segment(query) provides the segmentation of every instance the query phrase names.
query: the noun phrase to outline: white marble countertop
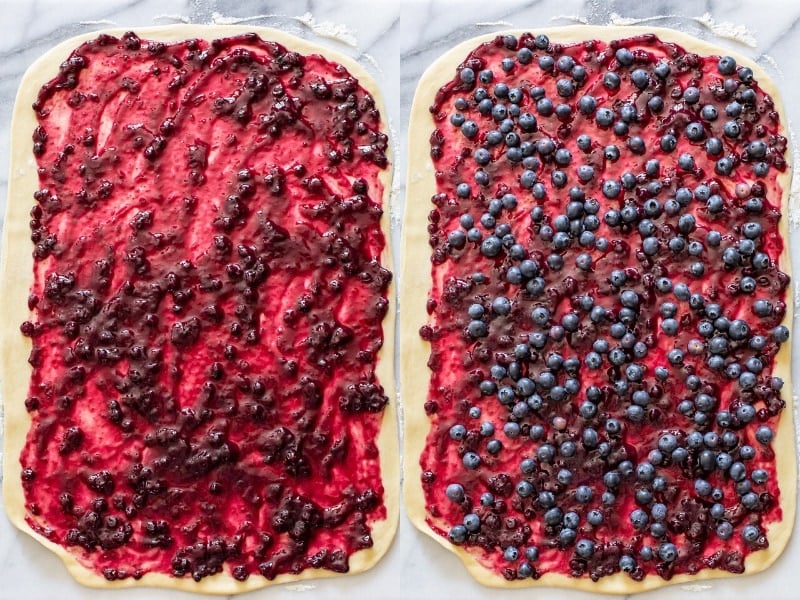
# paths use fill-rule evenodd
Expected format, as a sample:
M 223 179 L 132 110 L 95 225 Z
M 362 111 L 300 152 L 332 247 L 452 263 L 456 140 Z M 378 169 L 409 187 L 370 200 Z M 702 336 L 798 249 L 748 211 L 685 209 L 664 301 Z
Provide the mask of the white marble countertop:
M 358 59 L 375 77 L 383 92 L 396 150 L 393 245 L 397 255 L 404 191 L 406 132 L 409 107 L 417 80 L 428 64 L 452 45 L 479 34 L 510 28 L 531 29 L 584 22 L 596 24 L 641 22 L 675 28 L 731 48 L 755 59 L 774 77 L 786 100 L 790 121 L 796 129 L 800 121 L 800 79 L 793 77 L 795 54 L 800 45 L 800 4 L 794 0 L 705 0 L 662 0 L 644 3 L 639 0 L 427 0 L 309 0 L 301 1 L 257 0 L 70 0 L 0 0 L 0 139 L 7 140 L 14 94 L 25 69 L 45 50 L 70 36 L 106 27 L 138 27 L 182 22 L 203 23 L 246 17 L 246 23 L 275 27 L 319 42 Z M 470 579 L 457 559 L 412 527 L 402 512 L 399 531 L 391 550 L 376 568 L 362 575 L 285 585 L 248 594 L 242 598 L 439 598 L 515 600 L 543 594 L 570 600 L 584 600 L 595 595 L 561 590 L 488 590 Z M 107 592 L 83 588 L 72 580 L 57 558 L 11 525 L 3 514 L 0 518 L 0 599 L 98 600 L 110 597 L 117 600 L 191 598 L 191 594 L 141 588 Z M 800 551 L 800 535 L 795 535 L 785 553 L 771 569 L 759 575 L 714 581 L 691 586 L 674 586 L 637 596 L 643 600 L 754 598 L 766 592 L 774 600 L 798 598 Z M 6 143 L 0 145 L 0 209 L 5 210 L 8 156 Z M 312 26 L 327 22 L 342 25 L 349 36 L 345 42 L 320 35 L 329 29 Z M 792 253 L 797 258 L 800 242 L 793 226 Z M 793 361 L 794 381 L 799 381 L 798 360 Z M 800 220 L 800 211 L 795 207 L 792 220 Z M 313 19 L 296 19 L 308 12 Z M 800 348 L 794 340 L 795 357 Z

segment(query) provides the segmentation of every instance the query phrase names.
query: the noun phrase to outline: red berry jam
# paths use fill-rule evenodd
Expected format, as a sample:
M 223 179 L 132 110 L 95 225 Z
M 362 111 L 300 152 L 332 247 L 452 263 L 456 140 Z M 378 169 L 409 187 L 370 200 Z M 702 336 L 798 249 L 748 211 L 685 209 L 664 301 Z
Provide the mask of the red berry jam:
M 302 55 L 252 34 L 211 41 L 195 39 L 174 43 L 143 40 L 130 32 L 119 39 L 105 34 L 78 47 L 40 92 L 34 107 L 40 124 L 32 136 L 40 182 L 30 220 L 35 262 L 29 304 L 34 314 L 21 331 L 32 339 L 30 392 L 26 403 L 32 422 L 20 459 L 29 526 L 69 551 L 80 563 L 112 580 L 158 573 L 197 579 L 223 572 L 238 580 L 318 569 L 345 572 L 352 553 L 372 546 L 372 525 L 387 518 L 377 439 L 387 397 L 375 374 L 392 274 L 379 263 L 386 244 L 381 224 L 387 139 L 374 99 L 344 67 L 317 55 Z
M 634 580 L 694 573 L 709 568 L 742 573 L 746 555 L 769 545 L 768 529 L 782 519 L 773 440 L 784 401 L 774 366 L 779 347 L 788 340 L 786 292 L 789 278 L 778 266 L 786 245 L 779 231 L 787 144 L 773 100 L 754 79 L 752 70 L 729 57 L 699 56 L 651 35 L 611 42 L 553 43 L 545 35 L 500 35 L 471 52 L 435 97 L 430 145 L 436 181 L 428 223 L 432 270 L 427 322 L 419 333 L 430 345 L 431 380 L 425 410 L 431 426 L 420 462 L 428 525 L 508 581 L 553 573 L 595 580 L 622 571 Z

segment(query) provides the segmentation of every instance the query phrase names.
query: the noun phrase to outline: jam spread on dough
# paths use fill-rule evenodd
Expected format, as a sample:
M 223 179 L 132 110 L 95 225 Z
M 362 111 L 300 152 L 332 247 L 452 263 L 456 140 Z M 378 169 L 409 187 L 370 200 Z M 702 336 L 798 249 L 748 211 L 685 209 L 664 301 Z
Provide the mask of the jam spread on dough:
M 436 128 L 429 137 L 437 187 L 428 218 L 433 280 L 427 306 L 430 318 L 419 334 L 430 343 L 431 380 L 425 409 L 432 423 L 420 461 L 429 526 L 506 579 L 537 578 L 548 572 L 597 579 L 622 571 L 635 580 L 713 568 L 742 573 L 746 555 L 769 544 L 768 528 L 781 520 L 773 438 L 784 402 L 773 360 L 790 332 L 783 326 L 788 276 L 777 265 L 785 246 L 778 229 L 782 195 L 778 174 L 786 171 L 786 141 L 772 99 L 733 57 L 699 56 L 650 35 L 612 42 L 552 43 L 545 35 L 499 36 L 470 53 L 430 107 Z
M 142 40 L 131 32 L 119 38 L 103 35 L 76 48 L 33 104 L 40 124 L 32 135 L 40 182 L 30 220 L 35 262 L 29 304 L 34 316 L 20 328 L 32 341 L 32 378 L 26 406 L 33 421 L 20 459 L 29 525 L 108 579 L 138 578 L 149 572 L 199 579 L 222 571 L 239 580 L 319 568 L 345 573 L 351 553 L 372 546 L 371 524 L 387 517 L 376 441 L 387 398 L 375 374 L 391 275 L 379 262 L 386 242 L 380 226 L 387 141 L 373 98 L 345 68 L 318 55 L 302 55 L 252 34 L 211 41 L 194 39 L 176 43 Z

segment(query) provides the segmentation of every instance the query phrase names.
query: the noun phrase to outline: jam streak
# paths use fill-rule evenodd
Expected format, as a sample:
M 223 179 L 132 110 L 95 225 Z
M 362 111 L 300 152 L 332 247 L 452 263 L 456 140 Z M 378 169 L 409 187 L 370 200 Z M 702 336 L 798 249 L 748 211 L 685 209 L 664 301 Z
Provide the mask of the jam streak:
M 559 45 L 543 35 L 499 36 L 473 50 L 435 97 L 430 145 L 437 185 L 429 216 L 432 280 L 427 307 L 430 318 L 419 334 L 430 343 L 431 380 L 425 409 L 432 423 L 420 461 L 429 526 L 506 579 L 538 578 L 546 572 L 596 579 L 622 571 L 636 580 L 716 568 L 742 573 L 746 554 L 767 546 L 766 527 L 782 519 L 772 439 L 784 403 L 779 379 L 771 375 L 775 356 L 789 334 L 784 326 L 788 277 L 777 268 L 785 244 L 778 230 L 783 191 L 776 177 L 786 170 L 786 146 L 772 99 L 759 87 L 750 70 L 729 57 L 702 57 L 650 35 L 626 40 Z
M 142 40 L 130 32 L 119 39 L 105 35 L 77 47 L 33 104 L 40 120 L 32 139 L 41 181 L 30 223 L 34 245 L 34 282 L 28 302 L 35 315 L 21 330 L 33 339 L 31 392 L 25 403 L 33 422 L 20 458 L 30 526 L 109 579 L 139 578 L 149 571 L 201 579 L 224 570 L 237 580 L 321 568 L 345 573 L 351 553 L 372 546 L 371 526 L 386 516 L 376 439 L 387 399 L 375 374 L 391 275 L 379 262 L 386 243 L 380 226 L 387 141 L 374 100 L 344 68 L 318 55 L 304 56 L 251 34 L 218 40 L 169 43 Z

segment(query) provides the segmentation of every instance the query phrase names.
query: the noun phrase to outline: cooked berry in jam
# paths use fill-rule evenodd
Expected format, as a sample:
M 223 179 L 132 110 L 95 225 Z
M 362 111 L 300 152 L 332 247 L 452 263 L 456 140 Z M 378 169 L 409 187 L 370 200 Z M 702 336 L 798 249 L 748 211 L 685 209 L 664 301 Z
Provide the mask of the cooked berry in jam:
M 29 305 L 33 313 L 20 331 L 32 339 L 30 395 L 25 404 L 33 421 L 20 459 L 29 526 L 111 581 L 155 573 L 198 579 L 224 571 L 238 580 L 318 569 L 346 572 L 350 555 L 372 545 L 373 523 L 387 518 L 377 439 L 387 399 L 376 373 L 391 274 L 380 262 L 386 243 L 381 226 L 387 139 L 374 99 L 345 68 L 318 55 L 302 55 L 252 34 L 211 41 L 194 39 L 176 43 L 147 41 L 130 32 L 119 39 L 105 34 L 76 48 L 34 103 L 39 123 L 32 137 L 40 181 L 30 222 L 35 262 Z
M 428 223 L 432 270 L 427 322 L 419 332 L 430 344 L 431 381 L 425 409 L 431 425 L 420 463 L 429 526 L 508 580 L 535 578 L 549 572 L 596 579 L 622 571 L 635 580 L 714 568 L 742 573 L 746 555 L 768 545 L 767 529 L 782 519 L 773 443 L 786 392 L 774 371 L 777 352 L 788 341 L 786 291 L 789 279 L 778 263 L 786 245 L 779 232 L 787 144 L 773 100 L 733 57 L 700 56 L 650 35 L 607 43 L 598 41 L 561 45 L 542 35 L 500 35 L 471 52 L 435 98 L 430 146 L 437 181 Z

